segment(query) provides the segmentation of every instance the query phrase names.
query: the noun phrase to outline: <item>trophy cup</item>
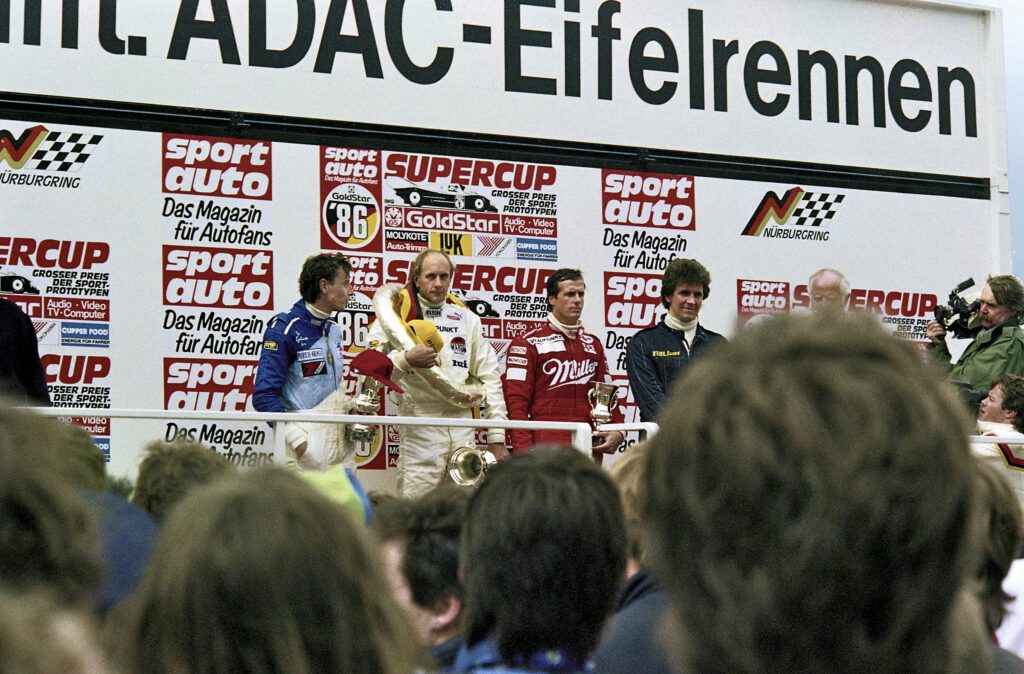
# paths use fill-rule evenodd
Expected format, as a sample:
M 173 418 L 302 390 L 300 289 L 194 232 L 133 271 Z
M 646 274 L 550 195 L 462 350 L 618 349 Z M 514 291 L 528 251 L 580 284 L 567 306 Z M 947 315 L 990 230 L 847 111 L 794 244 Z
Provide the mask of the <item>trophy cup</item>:
M 590 415 L 594 422 L 595 430 L 600 430 L 601 425 L 612 421 L 612 412 L 618 404 L 617 391 L 619 387 L 614 384 L 599 382 L 586 394 L 592 408 Z
M 363 375 L 360 385 L 360 391 L 353 401 L 351 411 L 360 415 L 376 415 L 380 407 L 380 392 L 382 385 L 400 393 L 404 391 L 390 379 L 394 367 L 386 355 L 374 349 L 366 349 L 358 354 L 351 363 L 352 371 Z M 372 442 L 376 433 L 376 425 L 355 423 L 348 427 L 347 433 L 350 440 L 360 442 Z
M 475 447 L 467 446 L 462 446 L 451 452 L 445 463 L 445 474 L 442 479 L 442 483 L 449 481 L 460 486 L 477 487 L 486 476 L 488 470 L 497 464 L 497 460 L 493 453 L 487 450 L 480 450 Z
M 379 390 L 383 385 L 381 381 L 370 376 L 364 376 L 359 393 L 353 401 L 352 412 L 356 414 L 367 415 L 377 414 L 380 404 Z M 372 442 L 376 433 L 376 425 L 358 423 L 349 425 L 349 439 L 358 442 Z

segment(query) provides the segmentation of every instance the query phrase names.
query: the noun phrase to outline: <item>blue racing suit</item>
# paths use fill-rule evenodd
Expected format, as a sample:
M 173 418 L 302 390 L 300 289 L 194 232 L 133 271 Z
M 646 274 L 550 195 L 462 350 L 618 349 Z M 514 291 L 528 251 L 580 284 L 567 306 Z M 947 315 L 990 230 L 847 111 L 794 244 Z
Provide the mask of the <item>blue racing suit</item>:
M 321 319 L 311 314 L 303 300 L 298 300 L 289 312 L 276 315 L 271 319 L 265 332 L 254 386 L 253 407 L 261 412 L 281 412 L 297 410 L 311 410 L 341 386 L 344 374 L 344 354 L 340 329 L 334 319 Z

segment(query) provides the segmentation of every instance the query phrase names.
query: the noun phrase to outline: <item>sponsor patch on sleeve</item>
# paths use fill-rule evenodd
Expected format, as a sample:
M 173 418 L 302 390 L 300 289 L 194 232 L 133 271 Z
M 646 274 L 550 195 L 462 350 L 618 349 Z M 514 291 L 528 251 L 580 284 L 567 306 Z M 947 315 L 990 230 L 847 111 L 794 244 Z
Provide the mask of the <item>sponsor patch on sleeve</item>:
M 528 364 L 528 360 L 526 358 L 513 356 L 509 356 L 507 359 L 507 366 L 525 366 Z
M 278 351 L 278 343 L 273 340 L 265 340 L 263 344 L 263 349 L 270 351 Z
M 526 369 L 517 367 L 515 368 L 510 368 L 506 370 L 506 379 L 516 381 L 525 381 L 527 373 Z

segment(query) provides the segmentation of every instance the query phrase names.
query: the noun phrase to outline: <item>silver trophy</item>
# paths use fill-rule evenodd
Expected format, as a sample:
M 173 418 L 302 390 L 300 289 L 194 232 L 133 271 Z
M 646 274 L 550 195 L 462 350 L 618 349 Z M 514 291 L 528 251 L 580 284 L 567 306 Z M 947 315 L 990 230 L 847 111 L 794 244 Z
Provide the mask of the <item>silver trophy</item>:
M 618 385 L 598 382 L 588 393 L 587 396 L 592 409 L 590 415 L 595 424 L 595 429 L 600 431 L 600 425 L 612 421 L 612 411 L 617 407 L 618 401 L 617 395 Z
M 383 386 L 382 382 L 370 376 L 363 376 L 361 384 L 361 390 L 353 401 L 352 412 L 356 414 L 373 415 L 378 413 L 380 404 L 379 389 Z M 350 424 L 348 432 L 349 437 L 352 441 L 361 442 L 372 442 L 376 433 L 376 425 L 364 424 Z
M 601 431 L 601 425 L 612 420 L 612 412 L 618 404 L 617 391 L 619 387 L 613 384 L 597 382 L 587 395 L 592 409 L 590 415 L 594 423 L 595 431 Z M 601 438 L 592 435 L 592 445 L 600 445 Z

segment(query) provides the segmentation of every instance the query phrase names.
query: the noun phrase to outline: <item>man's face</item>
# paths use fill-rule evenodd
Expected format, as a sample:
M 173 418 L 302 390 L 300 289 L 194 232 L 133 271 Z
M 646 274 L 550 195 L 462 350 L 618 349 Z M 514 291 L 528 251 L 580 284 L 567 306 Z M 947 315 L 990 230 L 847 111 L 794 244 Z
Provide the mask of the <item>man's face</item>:
M 985 421 L 1001 423 L 1011 423 L 1014 415 L 1012 412 L 1007 412 L 1003 407 L 1005 395 L 1001 385 L 997 385 L 992 387 L 985 398 L 981 401 L 978 416 L 978 421 Z
M 826 272 L 821 274 L 812 280 L 809 289 L 811 310 L 815 313 L 837 313 L 843 311 L 846 298 L 842 291 L 840 278 L 834 274 Z
M 986 329 L 999 325 L 1012 317 L 1015 313 L 1004 305 L 998 304 L 989 285 L 987 283 L 981 292 L 979 314 L 982 327 Z
M 419 274 L 415 281 L 421 295 L 430 302 L 436 304 L 443 302 L 448 291 L 451 281 L 451 269 L 447 259 L 441 254 L 432 253 L 426 256 Z
M 669 304 L 668 309 L 670 315 L 683 322 L 689 322 L 697 319 L 704 298 L 703 285 L 696 283 L 681 283 L 667 299 Z
M 315 304 L 319 309 L 328 313 L 338 312 L 345 309 L 351 295 L 351 287 L 348 274 L 340 267 L 331 283 L 321 278 L 320 285 L 320 297 Z
M 559 283 L 557 296 L 548 298 L 552 314 L 557 321 L 564 324 L 574 325 L 578 323 L 584 306 L 585 285 L 582 280 L 566 280 Z

